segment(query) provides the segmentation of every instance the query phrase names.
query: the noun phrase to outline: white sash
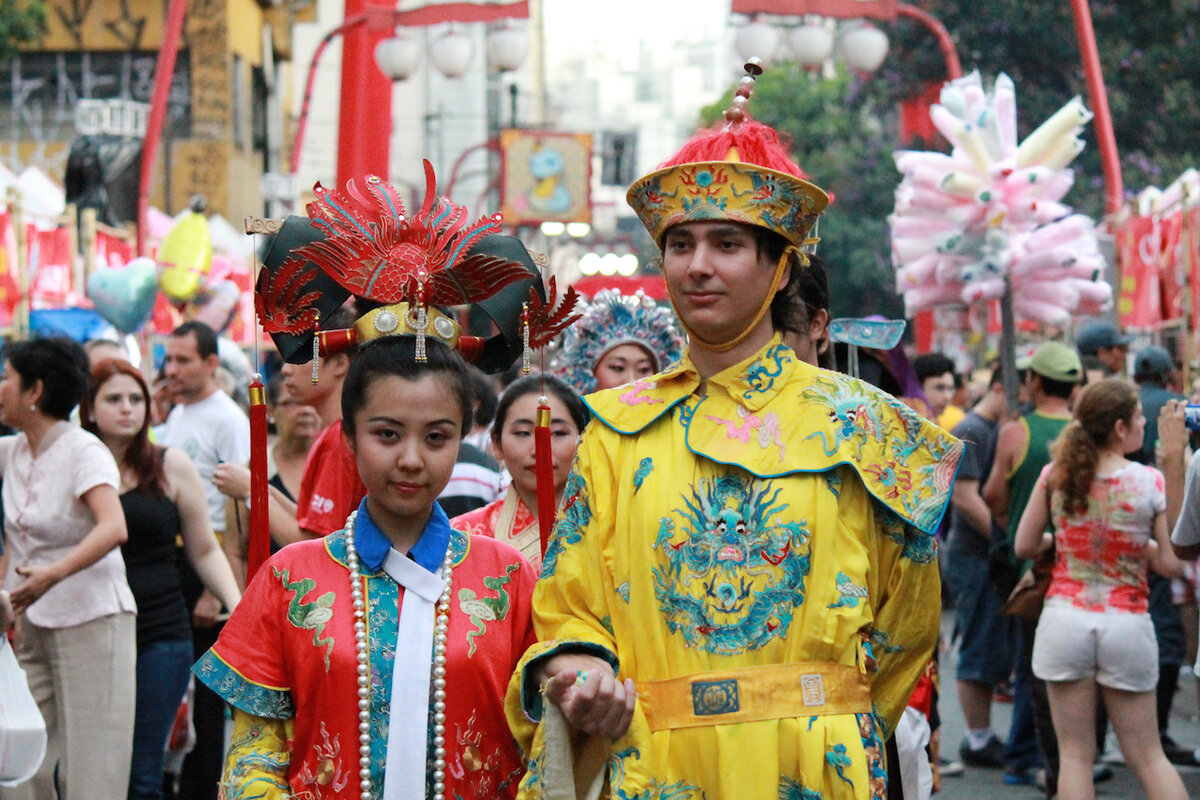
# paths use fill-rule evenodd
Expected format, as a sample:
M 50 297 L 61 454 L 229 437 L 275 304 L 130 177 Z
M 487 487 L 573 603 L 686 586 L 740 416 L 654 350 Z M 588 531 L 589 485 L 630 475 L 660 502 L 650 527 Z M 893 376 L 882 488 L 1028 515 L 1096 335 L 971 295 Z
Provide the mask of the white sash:
M 393 549 L 389 549 L 383 567 L 384 571 L 405 589 L 401 605 L 393 669 L 387 749 L 382 796 L 385 800 L 408 800 L 425 797 L 427 746 L 432 658 L 436 603 L 445 589 L 445 583 L 440 575 L 431 572 Z

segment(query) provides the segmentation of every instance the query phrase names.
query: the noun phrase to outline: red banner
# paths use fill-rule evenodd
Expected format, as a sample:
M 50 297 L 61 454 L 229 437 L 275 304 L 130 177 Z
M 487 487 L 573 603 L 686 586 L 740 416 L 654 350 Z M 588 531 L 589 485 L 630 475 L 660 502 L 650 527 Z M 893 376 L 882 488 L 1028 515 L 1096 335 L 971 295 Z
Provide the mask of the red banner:
M 0 213 L 0 326 L 7 326 L 12 324 L 15 311 L 20 299 L 19 286 L 16 275 L 16 266 L 14 262 L 15 248 L 12 241 L 12 232 L 8 212 Z
M 40 230 L 32 225 L 27 225 L 27 249 L 30 280 L 30 291 L 33 302 L 31 308 L 64 308 L 74 305 L 73 266 L 69 230 L 63 226 L 48 230 Z
M 1188 277 L 1182 268 L 1181 238 L 1183 214 L 1181 210 L 1171 215 L 1163 217 L 1160 222 L 1160 257 L 1159 266 L 1162 303 L 1162 317 L 1165 322 L 1182 320 L 1184 316 L 1184 294 L 1183 290 Z
M 1121 326 L 1127 328 L 1158 328 L 1162 322 L 1161 290 L 1160 285 L 1161 233 L 1159 224 L 1151 218 L 1136 216 L 1130 218 L 1118 231 L 1118 255 L 1121 279 L 1118 295 L 1118 310 Z
M 1200 325 L 1200 206 L 1186 210 L 1182 216 L 1180 243 L 1180 271 L 1186 278 L 1189 289 L 1186 294 L 1190 303 L 1191 330 L 1197 330 Z
M 95 247 L 96 255 L 96 265 L 97 269 L 108 268 L 122 268 L 134 258 L 135 248 L 134 243 L 102 231 L 97 231 Z

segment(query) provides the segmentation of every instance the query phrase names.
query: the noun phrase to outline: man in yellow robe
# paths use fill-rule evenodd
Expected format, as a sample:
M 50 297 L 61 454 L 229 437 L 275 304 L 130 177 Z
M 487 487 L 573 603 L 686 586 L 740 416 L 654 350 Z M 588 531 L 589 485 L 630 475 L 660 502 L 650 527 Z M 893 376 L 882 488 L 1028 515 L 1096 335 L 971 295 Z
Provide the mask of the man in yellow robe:
M 675 158 L 631 187 L 628 200 L 663 250 L 663 268 L 673 305 L 690 337 L 686 356 L 655 376 L 587 397 L 596 418 L 584 433 L 534 597 L 534 622 L 539 639 L 515 673 L 506 701 L 509 721 L 530 762 L 520 798 L 607 797 L 629 800 L 801 800 L 885 797 L 884 744 L 937 643 L 940 603 L 934 532 L 944 512 L 962 445 L 893 398 L 857 380 L 804 364 L 782 341 L 775 321 L 789 301 L 790 273 L 805 266 L 809 231 L 829 200 L 786 155 L 773 130 L 745 117 L 744 101 L 725 113 L 730 124 L 692 140 Z

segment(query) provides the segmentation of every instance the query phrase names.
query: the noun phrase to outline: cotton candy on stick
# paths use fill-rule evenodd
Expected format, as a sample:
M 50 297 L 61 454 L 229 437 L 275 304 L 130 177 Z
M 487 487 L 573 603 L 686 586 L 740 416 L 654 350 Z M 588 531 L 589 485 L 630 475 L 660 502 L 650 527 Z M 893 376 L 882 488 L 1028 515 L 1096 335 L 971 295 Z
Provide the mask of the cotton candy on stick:
M 1077 312 L 1111 304 L 1111 287 L 1096 279 L 1104 266 L 1091 221 L 1076 215 L 1061 201 L 1073 184 L 1073 172 L 1067 167 L 1083 147 L 1078 134 L 1091 115 L 1077 97 L 1063 106 L 1022 143 L 1017 142 L 1015 89 L 1008 76 L 999 75 L 990 94 L 984 91 L 978 72 L 944 86 L 940 102 L 931 109 L 931 121 L 953 146 L 951 154 L 899 150 L 893 157 L 904 177 L 897 189 L 893 228 L 893 261 L 897 269 L 897 290 L 904 294 L 909 312 L 949 304 L 980 302 L 1002 295 L 1006 276 L 1010 276 L 1015 308 L 1032 319 L 1060 324 Z

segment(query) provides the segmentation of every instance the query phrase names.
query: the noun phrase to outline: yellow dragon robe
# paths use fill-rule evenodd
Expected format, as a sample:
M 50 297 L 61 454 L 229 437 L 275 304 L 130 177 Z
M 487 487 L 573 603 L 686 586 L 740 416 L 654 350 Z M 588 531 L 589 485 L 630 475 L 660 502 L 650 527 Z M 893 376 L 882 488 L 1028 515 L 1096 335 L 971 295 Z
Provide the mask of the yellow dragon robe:
M 659 375 L 587 397 L 595 416 L 581 442 L 533 600 L 537 644 L 526 653 L 509 686 L 505 711 L 530 764 L 518 797 L 524 800 L 547 797 L 545 731 L 537 676 L 542 660 L 558 652 L 589 652 L 609 661 L 620 679 L 634 678 L 639 698 L 629 732 L 606 748 L 605 794 L 619 800 L 884 798 L 887 778 L 882 741 L 894 727 L 939 638 L 940 588 L 934 533 L 945 511 L 962 444 L 887 394 L 848 376 L 803 364 L 777 337 L 752 357 L 703 382 L 687 357 Z

